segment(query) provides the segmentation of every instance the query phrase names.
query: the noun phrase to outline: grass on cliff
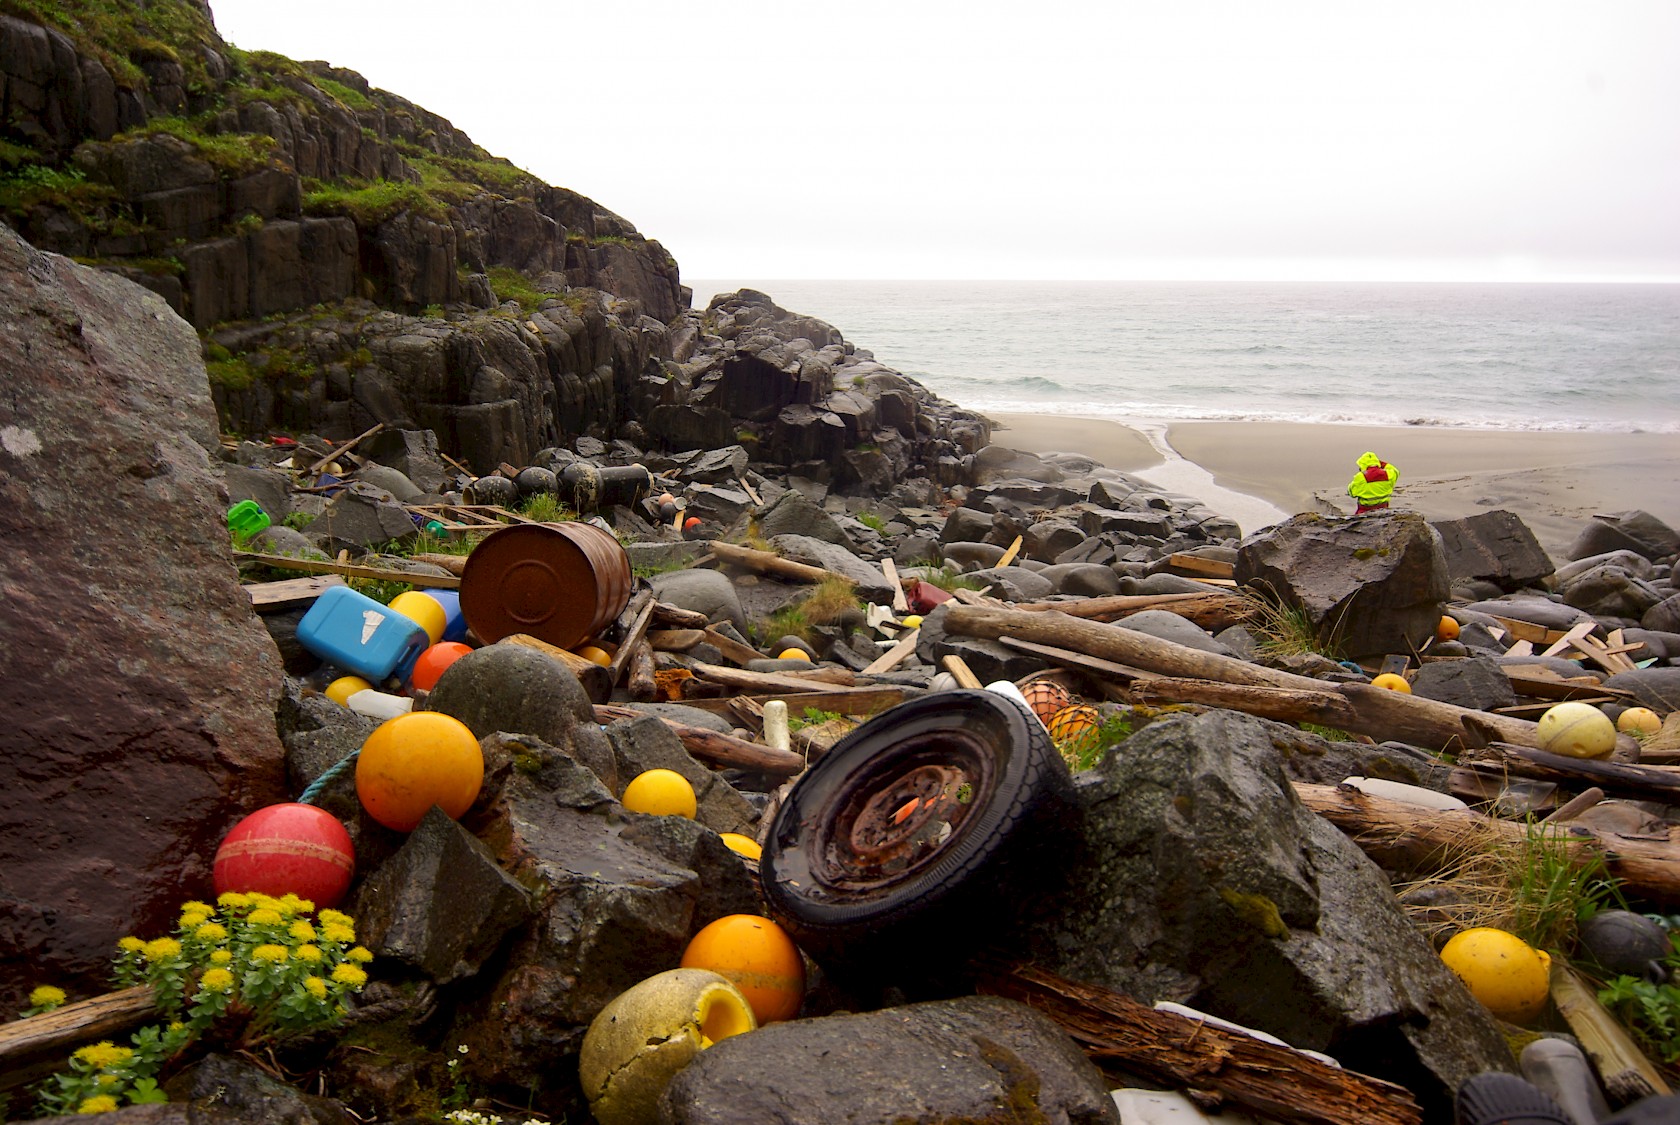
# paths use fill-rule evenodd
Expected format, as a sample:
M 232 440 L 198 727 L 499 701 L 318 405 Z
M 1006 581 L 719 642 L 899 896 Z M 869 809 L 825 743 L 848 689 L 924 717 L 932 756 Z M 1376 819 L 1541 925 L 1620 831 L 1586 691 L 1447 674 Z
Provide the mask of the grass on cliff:
M 79 50 L 100 60 L 120 87 L 137 90 L 148 83 L 140 63 L 160 58 L 181 64 L 189 86 L 204 89 L 212 83 L 200 48 L 216 42 L 215 30 L 204 9 L 186 0 L 154 0 L 144 5 L 123 0 L 0 0 L 0 12 L 62 31 L 71 38 Z
M 507 267 L 492 267 L 487 272 L 492 291 L 498 303 L 511 300 L 516 302 L 523 312 L 529 313 L 537 310 L 545 300 L 563 297 L 559 293 L 537 287 L 533 281 L 518 271 Z
M 200 158 L 221 172 L 236 176 L 245 175 L 270 166 L 277 143 L 274 138 L 265 134 L 245 133 L 206 133 L 203 128 L 209 122 L 204 118 L 192 119 L 176 116 L 153 117 L 145 125 L 118 135 L 114 140 L 119 142 L 145 136 L 168 135 L 190 144 Z
M 316 216 L 347 216 L 363 227 L 374 227 L 406 210 L 434 220 L 447 218 L 447 204 L 417 184 L 385 180 L 368 181 L 352 180 L 334 182 L 306 179 L 302 204 L 305 214 Z

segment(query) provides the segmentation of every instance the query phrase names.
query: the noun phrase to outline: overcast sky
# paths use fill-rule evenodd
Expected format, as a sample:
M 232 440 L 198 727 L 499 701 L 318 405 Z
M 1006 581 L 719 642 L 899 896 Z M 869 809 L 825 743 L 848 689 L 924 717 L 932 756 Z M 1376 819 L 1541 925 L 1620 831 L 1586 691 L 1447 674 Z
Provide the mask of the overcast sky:
M 222 35 L 235 45 L 339 64 L 449 119 L 482 146 L 548 181 L 586 194 L 667 246 L 688 279 L 909 278 L 951 279 L 1250 278 L 1511 279 L 1626 276 L 1680 280 L 1680 9 L 1677 0 L 1465 0 L 1395 3 L 1360 0 L 1110 0 L 1078 3 L 740 0 L 731 3 L 317 0 L 210 0 Z

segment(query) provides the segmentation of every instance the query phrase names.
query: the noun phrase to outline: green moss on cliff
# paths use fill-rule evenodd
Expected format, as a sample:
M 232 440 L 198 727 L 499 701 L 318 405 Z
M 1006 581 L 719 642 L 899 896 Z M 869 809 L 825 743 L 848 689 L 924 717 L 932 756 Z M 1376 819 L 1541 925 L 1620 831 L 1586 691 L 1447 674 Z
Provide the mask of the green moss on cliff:
M 524 312 L 533 312 L 546 300 L 561 296 L 553 291 L 540 289 L 525 275 L 511 268 L 493 267 L 487 271 L 493 294 L 499 302 L 516 301 Z
M 317 76 L 311 79 L 316 87 L 329 94 L 350 110 L 365 110 L 374 108 L 374 103 L 363 93 L 347 85 L 325 77 Z
M 217 33 L 201 8 L 184 0 L 154 0 L 144 5 L 123 0 L 0 0 L 0 12 L 62 31 L 70 37 L 79 50 L 100 60 L 120 86 L 136 90 L 147 84 L 142 64 L 159 59 L 180 63 L 189 87 L 206 89 L 211 84 L 201 48 L 218 43 Z
M 361 227 L 374 227 L 404 211 L 411 211 L 432 219 L 447 218 L 448 206 L 420 185 L 389 180 L 328 182 L 306 179 L 302 206 L 306 214 L 320 216 L 344 215 L 351 218 Z
M 205 120 L 173 116 L 154 117 L 142 127 L 118 135 L 117 142 L 145 136 L 170 135 L 192 146 L 199 157 L 222 173 L 233 176 L 246 175 L 270 166 L 277 143 L 273 137 L 264 134 L 246 133 L 226 133 L 212 134 L 204 131 Z

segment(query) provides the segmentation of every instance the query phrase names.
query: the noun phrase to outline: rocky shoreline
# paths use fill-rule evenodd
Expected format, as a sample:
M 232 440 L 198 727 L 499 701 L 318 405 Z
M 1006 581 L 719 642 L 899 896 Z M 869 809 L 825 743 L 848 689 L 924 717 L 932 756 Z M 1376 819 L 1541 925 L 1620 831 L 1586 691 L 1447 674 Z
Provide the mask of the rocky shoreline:
M 5 629 L 55 656 L 67 684 L 108 684 L 102 706 L 75 714 L 40 691 L 42 668 L 24 647 L 9 643 L 4 678 L 17 743 L 8 757 L 8 884 L 39 921 L 6 927 L 14 1002 L 43 976 L 93 995 L 116 936 L 164 929 L 180 899 L 207 894 L 209 862 L 230 825 L 258 806 L 291 800 L 364 744 L 376 724 L 323 696 L 321 663 L 296 637 L 303 606 L 247 615 L 220 530 L 225 507 L 252 498 L 276 521 L 244 547 L 324 573 L 355 566 L 421 585 L 455 582 L 459 559 L 389 554 L 422 533 L 413 515 L 584 498 L 568 468 L 645 466 L 650 487 L 591 510 L 646 576 L 597 643 L 645 646 L 651 676 L 635 682 L 628 657 L 605 678 L 578 662 L 508 641 L 474 648 L 416 706 L 456 716 L 480 739 L 487 780 L 459 822 L 435 814 L 406 836 L 369 819 L 350 774 L 328 778 L 314 801 L 351 828 L 358 873 L 347 904 L 376 968 L 343 1039 L 307 1040 L 284 1057 L 345 1107 L 283 1093 L 210 1060 L 173 1079 L 174 1098 L 213 1084 L 291 1103 L 303 1120 L 400 1119 L 436 1111 L 444 1074 L 459 1075 L 491 1111 L 517 1098 L 546 1117 L 588 1113 L 573 1070 L 586 1027 L 608 1000 L 677 960 L 692 933 L 719 915 L 763 913 L 790 774 L 815 772 L 847 730 L 953 700 L 959 729 L 993 706 L 951 679 L 1066 692 L 1105 733 L 1084 759 L 1054 757 L 1053 815 L 964 894 L 920 887 L 935 904 L 912 919 L 838 942 L 806 918 L 787 922 L 820 955 L 800 1017 L 704 1050 L 669 1087 L 660 1120 L 984 1119 L 1023 1094 L 1046 1116 L 1114 1121 L 1113 1085 L 1180 1086 L 1256 1109 L 1242 1066 L 1193 1078 L 1108 1055 L 1103 1073 L 1067 1044 L 1068 1025 L 980 991 L 1031 999 L 1020 966 L 1106 995 L 1183 1002 L 1338 1058 L 1350 1071 L 1281 1118 L 1356 1096 L 1362 1120 L 1438 1120 L 1465 1079 L 1516 1066 L 1497 1024 L 1445 967 L 1390 885 L 1418 864 L 1378 866 L 1333 825 L 1387 806 L 1336 786 L 1354 776 L 1460 793 L 1479 785 L 1489 813 L 1556 808 L 1591 775 L 1507 788 L 1496 781 L 1538 743 L 1522 692 L 1589 691 L 1670 714 L 1678 691 L 1674 531 L 1639 512 L 1584 525 L 1569 564 L 1557 568 L 1510 512 L 1429 526 L 1418 516 L 1298 519 L 1242 540 L 1229 520 L 1084 458 L 1028 456 L 990 444 L 985 419 L 935 398 L 819 324 L 745 291 L 708 309 L 672 405 L 643 431 L 743 438 L 681 453 L 581 436 L 479 477 L 442 455 L 434 431 L 391 426 L 358 442 L 217 443 L 193 334 L 118 281 L 12 243 L 9 275 L 40 313 L 20 326 L 40 374 L 7 431 L 8 487 Z M 1634 864 L 1627 817 L 1652 817 L 1652 804 L 1610 799 L 1571 821 L 1606 846 L 1634 898 L 1671 907 L 1666 841 Z M 1364 665 L 1269 649 L 1245 587 L 1277 596 Z M 656 767 L 688 777 L 699 798 L 694 820 L 624 811 L 623 786 Z M 766 746 L 764 711 L 778 697 L 812 713 L 787 767 Z M 846 604 L 792 628 L 818 574 L 848 579 Z M 1407 698 L 1368 686 L 1384 656 L 1412 656 Z M 1515 637 L 1571 635 L 1579 661 L 1522 652 Z M 767 858 L 755 865 L 720 843 L 720 831 L 759 838 Z M 906 586 L 949 595 L 907 626 Z M 45 609 L 98 582 L 92 615 Z M 1624 734 L 1615 757 L 1637 776 L 1641 746 Z M 1460 625 L 1456 641 L 1436 638 L 1443 610 Z M 935 1080 L 972 1051 L 983 1067 Z M 91 781 L 119 769 L 125 797 Z M 727 764 L 746 745 L 772 763 Z M 75 932 L 52 902 L 79 903 Z M 164 698 L 174 733 L 155 730 Z M 128 749 L 89 756 L 90 740 Z

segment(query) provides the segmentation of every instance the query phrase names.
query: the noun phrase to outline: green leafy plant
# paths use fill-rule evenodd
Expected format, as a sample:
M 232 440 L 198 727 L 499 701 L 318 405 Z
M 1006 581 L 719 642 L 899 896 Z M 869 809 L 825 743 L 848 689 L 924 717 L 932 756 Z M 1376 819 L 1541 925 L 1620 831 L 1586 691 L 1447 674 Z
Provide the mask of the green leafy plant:
M 42 985 L 33 989 L 29 996 L 29 1006 L 19 1014 L 22 1019 L 54 1010 L 66 1002 L 66 995 L 62 989 L 49 985 Z
M 858 513 L 856 519 L 866 527 L 877 532 L 883 531 L 886 525 L 886 520 L 877 514 L 872 512 L 865 511 Z
M 1663 961 L 1670 974 L 1670 981 L 1655 983 L 1636 977 L 1624 975 L 1611 979 L 1597 994 L 1599 1001 L 1621 1021 L 1645 1047 L 1667 1064 L 1680 1062 L 1680 988 L 1671 983 L 1673 974 L 1680 971 L 1680 935 L 1670 932 L 1671 952 Z
M 841 715 L 837 712 L 826 711 L 815 707 L 807 707 L 800 716 L 789 716 L 788 726 L 790 731 L 802 730 L 807 727 L 816 726 L 839 719 Z
M 924 569 L 919 573 L 920 580 L 947 592 L 962 589 L 981 591 L 988 586 L 984 581 L 962 573 L 947 564 Z
M 316 516 L 301 511 L 288 513 L 281 521 L 282 525 L 290 529 L 302 531 L 315 521 Z
M 46 1080 L 37 1090 L 42 1111 L 52 1114 L 103 1112 L 127 1105 L 167 1101 L 158 1084 L 159 1075 L 196 1043 L 209 1042 L 252 1055 L 288 1037 L 337 1025 L 345 1014 L 344 999 L 364 987 L 372 954 L 355 943 L 354 920 L 339 911 L 323 910 L 312 919 L 315 905 L 296 896 L 222 894 L 215 907 L 196 901 L 184 903 L 174 935 L 148 941 L 128 936 L 119 943 L 114 974 L 118 986 L 149 985 L 166 1024 L 145 1026 L 131 1037 L 131 1047 L 104 1041 L 74 1051 L 66 1069 Z

